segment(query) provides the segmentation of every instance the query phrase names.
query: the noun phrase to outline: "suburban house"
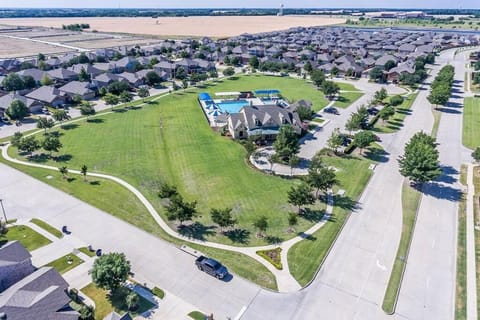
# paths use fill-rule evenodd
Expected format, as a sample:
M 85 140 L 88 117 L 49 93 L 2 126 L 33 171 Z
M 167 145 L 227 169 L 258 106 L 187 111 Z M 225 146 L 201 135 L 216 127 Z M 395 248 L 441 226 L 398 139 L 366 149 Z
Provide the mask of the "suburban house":
M 19 242 L 10 242 L 0 247 L 0 314 L 4 319 L 11 320 L 41 319 L 70 320 L 78 320 L 79 314 L 69 306 L 71 300 L 67 294 L 68 284 L 54 268 L 48 267 L 43 267 L 37 270 L 31 263 L 31 256 Z
M 117 75 L 121 78 L 127 81 L 128 81 L 131 86 L 136 87 L 140 86 L 144 84 L 144 79 L 143 77 L 139 77 L 136 73 L 123 72 L 123 73 Z
M 35 113 L 40 112 L 43 106 L 42 103 L 36 100 L 14 93 L 10 93 L 6 95 L 1 97 L 0 98 L 0 108 L 2 108 L 6 110 L 14 100 L 18 100 L 24 103 L 28 108 L 30 113 Z
M 62 68 L 58 68 L 47 72 L 49 77 L 55 80 L 60 83 L 64 83 L 78 79 L 78 74 L 70 70 Z
M 41 102 L 43 105 L 57 107 L 67 102 L 68 98 L 66 94 L 61 92 L 60 90 L 52 86 L 43 86 L 27 94 L 26 97 Z
M 28 275 L 35 271 L 35 269 L 31 263 L 31 254 L 17 241 L 11 241 L 0 247 L 0 293 L 4 291 L 8 288 Z
M 103 318 L 103 320 L 132 320 L 131 316 L 127 313 L 126 313 L 122 316 L 121 316 L 117 313 L 114 311 L 112 312 Z
M 78 65 L 74 65 L 68 68 L 67 69 L 77 74 L 81 74 L 80 73 L 83 68 L 87 74 L 88 74 L 93 78 L 105 72 L 97 68 L 91 64 L 76 64 Z
M 39 69 L 31 68 L 32 69 L 28 69 L 22 70 L 16 73 L 22 77 L 30 76 L 39 84 L 44 75 L 48 73 L 44 71 Z
M 276 105 L 264 105 L 262 106 L 245 106 L 237 113 L 233 113 L 228 116 L 228 129 L 231 135 L 235 139 L 245 139 L 251 136 L 255 136 L 259 135 L 268 140 L 274 140 L 276 137 L 281 126 L 286 125 L 292 125 L 296 133 L 300 134 L 302 130 L 301 120 L 296 112 L 292 112 Z
M 84 100 L 90 100 L 95 98 L 96 93 L 91 88 L 90 90 L 91 84 L 88 82 L 72 81 L 57 89 L 61 92 L 64 93 L 70 97 L 71 99 L 75 96 L 79 96 Z
M 403 63 L 402 63 L 386 72 L 387 76 L 387 81 L 393 82 L 395 83 L 399 81 L 401 74 L 405 73 L 410 74 L 414 74 L 415 72 L 415 66 L 413 61 L 408 61 Z

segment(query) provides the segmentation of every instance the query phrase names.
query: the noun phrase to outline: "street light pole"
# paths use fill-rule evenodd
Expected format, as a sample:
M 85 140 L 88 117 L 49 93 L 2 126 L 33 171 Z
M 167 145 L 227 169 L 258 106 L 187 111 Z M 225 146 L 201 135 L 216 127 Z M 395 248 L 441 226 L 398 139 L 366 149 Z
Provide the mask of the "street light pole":
M 0 204 L 2 208 L 3 213 L 5 221 L 6 224 L 7 222 L 7 218 L 3 204 L 3 199 L 0 199 Z

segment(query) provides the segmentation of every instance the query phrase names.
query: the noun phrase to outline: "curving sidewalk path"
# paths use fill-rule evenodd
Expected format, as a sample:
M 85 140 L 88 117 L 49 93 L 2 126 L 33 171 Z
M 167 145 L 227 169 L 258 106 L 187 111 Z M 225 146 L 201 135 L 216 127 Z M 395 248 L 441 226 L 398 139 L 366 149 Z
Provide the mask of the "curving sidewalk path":
M 288 250 L 295 244 L 301 241 L 319 229 L 327 222 L 333 211 L 333 195 L 329 192 L 327 209 L 321 221 L 317 223 L 299 236 L 293 238 L 278 245 L 272 245 L 252 247 L 238 247 L 212 242 L 199 240 L 186 237 L 172 230 L 142 193 L 133 186 L 125 181 L 117 177 L 105 174 L 95 173 L 87 173 L 88 176 L 106 179 L 113 181 L 124 187 L 134 194 L 142 203 L 156 222 L 167 234 L 180 240 L 198 244 L 214 248 L 242 253 L 254 259 L 262 264 L 275 276 L 279 292 L 293 292 L 302 288 L 290 273 L 287 258 Z M 269 250 L 278 247 L 282 248 L 281 258 L 283 269 L 279 270 L 263 258 L 255 253 L 259 250 Z M 8 148 L 10 144 L 8 143 L 1 147 L 1 153 L 3 158 L 13 163 L 55 171 L 59 171 L 57 167 L 27 162 L 13 158 L 8 155 Z M 82 175 L 81 171 L 77 170 L 69 170 L 69 173 Z

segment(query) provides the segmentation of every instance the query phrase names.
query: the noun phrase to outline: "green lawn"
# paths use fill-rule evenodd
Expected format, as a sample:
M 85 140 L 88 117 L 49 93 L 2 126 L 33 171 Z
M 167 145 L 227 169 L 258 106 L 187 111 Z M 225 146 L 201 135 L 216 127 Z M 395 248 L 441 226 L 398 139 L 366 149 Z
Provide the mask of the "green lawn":
M 80 290 L 95 302 L 95 320 L 102 320 L 105 316 L 114 311 L 122 315 L 128 311 L 128 307 L 125 303 L 125 298 L 131 291 L 130 289 L 123 287 L 119 288 L 112 296 L 105 290 L 98 288 L 92 283 Z M 142 313 L 154 307 L 154 304 L 139 295 L 138 309 L 134 311 L 130 311 L 130 315 L 133 317 Z
M 49 224 L 39 219 L 33 218 L 30 222 L 38 226 L 46 231 L 51 234 L 58 238 L 62 238 L 63 236 L 62 232 Z
M 188 314 L 189 317 L 195 320 L 205 320 L 206 318 L 205 314 L 202 313 L 198 311 L 193 311 Z
M 456 282 L 455 309 L 455 320 L 462 320 L 466 319 L 466 306 L 467 290 L 466 275 L 467 271 L 466 264 L 467 259 L 466 254 L 466 200 L 463 194 L 460 203 L 459 201 L 458 216 L 457 250 Z M 466 166 L 462 164 L 461 171 L 461 176 L 460 180 L 463 185 L 466 186 L 464 182 L 466 179 Z
M 74 254 L 68 254 L 55 260 L 46 265 L 46 266 L 55 268 L 60 274 L 66 273 L 68 271 L 76 267 L 82 263 L 85 262 Z
M 353 85 L 348 83 L 338 82 L 334 82 L 340 87 L 338 88 L 342 91 L 360 91 Z
M 90 257 L 94 257 L 96 255 L 94 250 L 93 252 L 88 249 L 87 247 L 81 247 L 83 248 L 78 248 L 79 251 Z
M 415 93 L 410 95 L 405 99 L 401 105 L 395 107 L 395 113 L 388 121 L 383 121 L 380 119 L 375 123 L 374 130 L 382 133 L 391 133 L 395 132 L 399 130 L 403 127 L 403 123 L 407 115 L 411 113 L 410 109 L 418 94 L 419 93 Z
M 402 191 L 402 206 L 403 210 L 402 219 L 402 233 L 393 268 L 383 301 L 382 308 L 387 314 L 393 314 L 395 310 L 397 295 L 402 280 L 410 245 L 413 234 L 417 211 L 421 197 L 421 192 L 411 187 L 405 180 Z
M 372 173 L 368 168 L 371 163 L 378 159 L 372 152 L 376 152 L 380 153 L 381 151 L 373 147 L 364 153 L 371 159 L 361 158 L 353 155 L 354 159 L 350 159 L 335 157 L 324 157 L 324 162 L 339 169 L 337 173 L 337 177 L 341 182 L 341 188 L 346 191 L 346 196 L 335 196 L 334 203 L 335 203 L 332 218 L 323 227 L 306 239 L 294 245 L 288 252 L 288 259 L 290 272 L 301 285 L 305 286 L 313 277 L 323 261 L 332 243 L 340 231 L 346 219 L 353 208 L 356 199 L 358 198 L 371 177 Z
M 32 251 L 39 248 L 51 243 L 51 241 L 27 226 L 13 226 L 8 228 L 7 234 L 0 235 L 0 246 L 9 241 L 18 240 L 28 251 Z
M 173 94 L 143 108 L 96 117 L 96 122 L 77 122 L 78 127 L 68 130 L 61 130 L 61 140 L 64 146 L 60 153 L 65 159 L 62 163 L 46 160 L 46 164 L 59 167 L 64 165 L 72 169 L 78 169 L 85 163 L 91 172 L 109 173 L 122 178 L 137 187 L 152 203 L 163 216 L 164 211 L 157 193 L 161 183 L 166 182 L 177 185 L 180 192 L 189 201 L 198 200 L 198 224 L 190 228 L 185 228 L 185 232 L 198 238 L 236 245 L 260 245 L 269 243 L 269 238 L 256 239 L 252 221 L 260 214 L 266 215 L 269 221 L 269 234 L 284 239 L 294 236 L 287 233 L 288 225 L 286 213 L 295 209 L 287 203 L 287 192 L 293 182 L 279 177 L 269 176 L 252 169 L 245 161 L 246 150 L 239 144 L 212 131 L 209 126 L 197 101 L 197 92 L 206 90 L 212 92 L 266 88 L 279 88 L 286 97 L 295 99 L 304 98 L 319 102 L 324 97 L 312 86 L 301 80 L 288 78 L 261 76 L 250 76 L 231 80 L 225 80 L 217 86 Z M 77 175 L 72 193 L 82 199 L 90 198 L 94 201 L 103 202 L 102 208 L 116 206 L 111 197 L 101 197 L 99 193 L 111 195 L 113 188 L 123 188 L 97 179 L 100 184 L 85 188 L 78 188 L 84 181 Z M 235 234 L 221 235 L 211 221 L 209 213 L 210 208 L 231 207 L 238 222 L 237 227 L 243 235 L 240 239 Z M 137 210 L 136 201 L 127 205 L 136 208 L 126 208 L 125 213 L 129 220 L 141 218 L 145 209 Z M 297 230 L 305 230 L 316 221 L 300 218 Z M 51 172 L 56 184 L 72 184 L 60 178 L 59 173 Z M 141 223 L 151 229 L 149 220 Z M 82 195 L 76 193 L 81 189 L 87 192 Z M 15 156 L 16 151 L 12 148 L 8 151 Z M 120 196 L 116 200 L 127 204 Z M 171 222 L 172 229 L 177 225 Z
M 340 92 L 337 100 L 333 105 L 334 107 L 343 108 L 347 108 L 356 101 L 364 95 L 362 92 Z
M 475 228 L 475 246 L 476 268 L 477 292 L 477 311 L 480 315 L 480 231 Z M 474 182 L 475 194 L 474 199 L 479 199 L 480 195 L 480 167 L 476 166 L 474 169 Z M 480 221 L 478 209 L 478 205 L 474 205 L 474 215 L 475 225 L 479 225 Z
M 279 89 L 283 97 L 284 97 L 290 101 L 303 99 L 310 100 L 313 104 L 312 109 L 315 111 L 319 111 L 329 103 L 321 91 L 317 90 L 314 85 L 303 80 L 286 77 L 282 77 L 259 75 L 249 75 L 230 78 L 233 80 L 223 80 L 223 83 L 216 86 L 209 86 L 206 88 L 201 90 L 208 92 L 214 97 L 214 92 L 241 91 L 251 91 L 261 89 Z
M 463 122 L 463 145 L 471 149 L 475 149 L 476 147 L 480 146 L 480 132 L 477 130 L 480 126 L 480 98 L 468 97 L 464 99 Z

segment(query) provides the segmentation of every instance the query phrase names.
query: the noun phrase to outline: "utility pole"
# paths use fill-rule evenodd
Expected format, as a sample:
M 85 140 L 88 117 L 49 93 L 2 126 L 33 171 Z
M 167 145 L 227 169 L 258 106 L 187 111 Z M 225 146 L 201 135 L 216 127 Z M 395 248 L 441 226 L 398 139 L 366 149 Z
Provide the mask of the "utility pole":
M 5 225 L 7 222 L 7 218 L 3 204 L 3 199 L 0 199 L 0 203 L 3 213 L 5 221 Z

